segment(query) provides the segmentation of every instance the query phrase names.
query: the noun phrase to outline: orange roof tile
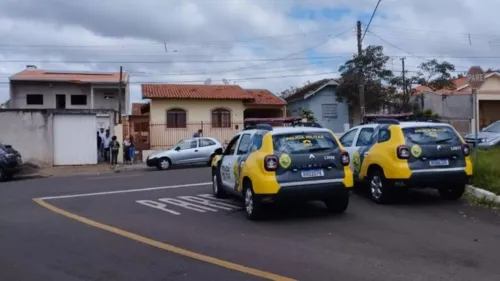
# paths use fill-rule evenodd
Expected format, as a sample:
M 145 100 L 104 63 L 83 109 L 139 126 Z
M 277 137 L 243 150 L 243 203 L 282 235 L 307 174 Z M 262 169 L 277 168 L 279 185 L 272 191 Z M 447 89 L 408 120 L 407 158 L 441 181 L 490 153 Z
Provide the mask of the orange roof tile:
M 79 83 L 83 82 L 90 83 L 118 83 L 120 78 L 119 72 L 83 72 L 61 71 L 51 71 L 36 69 L 26 69 L 10 77 L 10 81 L 48 81 L 71 82 Z M 127 73 L 123 72 L 122 75 L 122 81 L 127 81 Z
M 148 99 L 222 99 L 243 100 L 247 99 L 251 100 L 254 98 L 239 86 L 233 85 L 201 85 L 179 84 L 141 84 L 142 92 L 142 97 Z
M 470 94 L 471 91 L 469 87 L 465 87 L 464 89 L 458 90 L 457 89 L 462 87 L 468 85 L 468 81 L 467 77 L 461 77 L 453 80 L 456 88 L 454 90 L 450 90 L 446 89 L 434 91 L 428 87 L 424 86 L 419 86 L 415 88 L 417 94 L 425 91 L 429 92 L 433 92 L 437 94 Z M 488 75 L 494 72 L 487 72 L 484 74 Z
M 250 94 L 254 99 L 253 101 L 249 102 L 250 104 L 269 105 L 285 105 L 286 103 L 284 100 L 276 96 L 269 91 L 267 90 L 252 89 L 250 90 L 246 90 L 246 92 Z

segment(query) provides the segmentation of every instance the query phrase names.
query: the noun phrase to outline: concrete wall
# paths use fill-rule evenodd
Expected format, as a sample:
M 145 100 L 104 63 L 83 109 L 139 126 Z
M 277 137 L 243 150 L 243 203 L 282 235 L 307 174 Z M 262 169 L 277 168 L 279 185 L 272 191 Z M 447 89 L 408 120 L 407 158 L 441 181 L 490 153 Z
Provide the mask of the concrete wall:
M 349 111 L 346 103 L 340 103 L 336 101 L 335 91 L 335 87 L 331 86 L 328 86 L 306 99 L 290 102 L 287 106 L 291 116 L 300 116 L 301 109 L 310 109 L 313 113 L 320 125 L 331 130 L 336 133 L 344 132 L 344 125 L 349 123 Z M 323 115 L 323 105 L 328 105 L 335 105 L 337 113 L 335 118 L 325 118 Z
M 12 111 L 0 111 L 0 141 L 4 144 L 10 144 L 15 149 L 21 153 L 24 162 L 30 162 L 40 166 L 52 166 L 53 162 L 53 118 L 51 114 L 38 111 Z
M 443 96 L 442 95 L 429 92 L 424 94 L 424 110 L 432 110 L 432 112 L 438 114 L 444 118 L 455 119 L 473 119 L 473 105 L 472 96 L 469 94 L 459 94 Z M 421 106 L 421 98 L 419 97 L 414 100 L 420 108 Z
M 67 83 L 30 82 L 11 82 L 10 87 L 11 100 L 8 108 L 33 109 L 56 109 L 56 95 L 66 95 L 66 109 L 109 109 L 118 111 L 118 86 L 81 84 Z M 43 105 L 28 105 L 26 102 L 26 94 L 40 94 L 44 95 Z M 124 90 L 124 94 L 122 97 L 122 112 L 125 116 L 129 108 L 129 86 L 127 85 Z M 71 105 L 71 95 L 87 95 L 87 105 Z M 104 97 L 110 95 L 115 97 L 108 99 Z M 92 92 L 94 97 L 92 98 Z

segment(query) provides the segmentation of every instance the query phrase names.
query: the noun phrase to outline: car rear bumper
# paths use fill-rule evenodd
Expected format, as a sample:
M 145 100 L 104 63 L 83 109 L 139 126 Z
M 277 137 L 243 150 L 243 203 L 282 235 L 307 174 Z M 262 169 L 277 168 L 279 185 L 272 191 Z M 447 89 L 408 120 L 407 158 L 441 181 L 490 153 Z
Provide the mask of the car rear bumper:
M 158 158 L 153 158 L 149 159 L 149 157 L 146 161 L 146 165 L 149 167 L 156 167 L 158 163 Z
M 281 184 L 278 193 L 271 195 L 256 195 L 263 201 L 304 201 L 323 200 L 334 197 L 349 194 L 351 189 L 346 187 L 343 182 L 343 178 L 338 180 L 315 181 L 309 182 L 285 183 Z
M 419 187 L 426 187 L 437 188 L 445 186 L 450 186 L 465 185 L 471 183 L 471 176 L 466 174 L 465 169 L 456 169 L 458 170 L 440 171 L 427 171 L 413 172 L 410 178 L 406 179 L 391 179 L 396 186 Z

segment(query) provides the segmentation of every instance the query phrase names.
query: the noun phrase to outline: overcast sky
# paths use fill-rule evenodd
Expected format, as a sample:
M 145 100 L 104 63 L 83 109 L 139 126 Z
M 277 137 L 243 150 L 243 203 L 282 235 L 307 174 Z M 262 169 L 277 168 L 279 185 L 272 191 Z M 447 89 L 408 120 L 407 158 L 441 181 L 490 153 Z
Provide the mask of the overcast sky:
M 141 99 L 140 82 L 202 83 L 210 78 L 213 84 L 222 84 L 222 78 L 246 88 L 264 88 L 276 93 L 292 86 L 301 86 L 305 81 L 338 76 L 338 66 L 356 51 L 355 23 L 359 19 L 366 25 L 377 0 L 130 0 L 95 0 L 79 1 L 57 0 L 0 0 L 0 103 L 8 99 L 8 77 L 24 69 L 27 64 L 35 64 L 39 69 L 58 70 L 83 70 L 118 71 L 121 64 L 131 76 L 131 97 L 134 102 Z M 392 58 L 389 67 L 400 75 L 402 56 L 406 57 L 406 68 L 412 73 L 423 60 L 436 58 L 453 62 L 458 71 L 464 72 L 473 64 L 500 69 L 500 17 L 496 14 L 500 9 L 500 0 L 382 0 L 377 14 L 363 43 L 382 45 Z

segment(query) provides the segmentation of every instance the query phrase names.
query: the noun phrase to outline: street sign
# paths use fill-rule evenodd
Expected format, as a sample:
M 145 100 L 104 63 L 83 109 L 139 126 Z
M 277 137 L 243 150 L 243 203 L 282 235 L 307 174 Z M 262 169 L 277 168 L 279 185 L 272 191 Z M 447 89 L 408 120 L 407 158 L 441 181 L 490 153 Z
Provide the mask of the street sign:
M 481 67 L 479 66 L 472 66 L 468 71 L 467 75 L 468 81 L 469 84 L 472 90 L 477 90 L 481 87 L 485 80 L 484 73 Z

